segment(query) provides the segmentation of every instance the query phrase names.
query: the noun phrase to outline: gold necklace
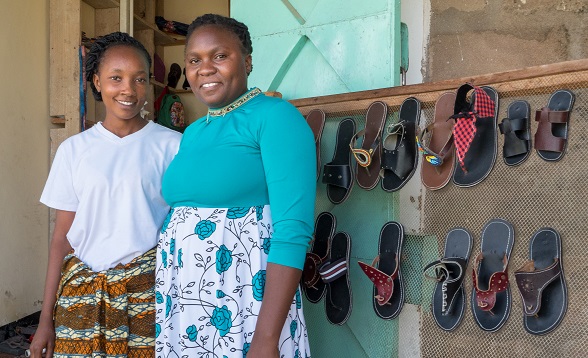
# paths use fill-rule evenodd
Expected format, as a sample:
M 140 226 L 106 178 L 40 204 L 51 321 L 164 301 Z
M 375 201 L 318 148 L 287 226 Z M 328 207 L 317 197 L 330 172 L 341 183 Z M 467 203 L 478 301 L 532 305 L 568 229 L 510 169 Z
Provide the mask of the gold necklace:
M 256 87 L 252 89 L 244 95 L 232 103 L 224 107 L 217 109 L 208 109 L 207 121 L 208 123 L 208 117 L 212 116 L 214 117 L 219 116 L 223 116 L 228 113 L 236 109 L 244 104 L 261 93 L 260 89 Z

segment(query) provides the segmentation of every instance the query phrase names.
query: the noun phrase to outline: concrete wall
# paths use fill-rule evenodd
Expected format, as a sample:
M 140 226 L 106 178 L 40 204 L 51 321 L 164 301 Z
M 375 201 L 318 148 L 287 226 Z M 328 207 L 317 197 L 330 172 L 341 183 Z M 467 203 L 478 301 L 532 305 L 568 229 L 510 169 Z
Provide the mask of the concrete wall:
M 0 107 L 2 111 L 2 123 L 0 131 L 0 319 L 0 326 L 40 310 L 47 261 L 48 243 L 48 209 L 38 201 L 48 172 L 49 162 L 49 101 L 48 97 L 49 77 L 49 23 L 48 0 L 25 0 L 21 1 L 2 1 L 0 15 L 0 64 L 2 83 L 0 90 Z
M 425 73 L 425 82 L 436 81 L 473 75 L 491 73 L 588 57 L 588 0 L 505 0 L 499 1 L 477 0 L 430 0 L 431 12 L 430 33 L 424 67 Z

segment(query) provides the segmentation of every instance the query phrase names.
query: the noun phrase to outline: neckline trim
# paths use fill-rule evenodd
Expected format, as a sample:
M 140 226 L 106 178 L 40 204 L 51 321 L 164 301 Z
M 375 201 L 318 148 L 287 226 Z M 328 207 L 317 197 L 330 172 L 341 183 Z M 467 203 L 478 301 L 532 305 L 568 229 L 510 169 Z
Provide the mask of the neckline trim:
M 209 109 L 207 115 L 207 122 L 209 121 L 209 117 L 214 117 L 223 116 L 232 111 L 240 107 L 253 98 L 254 98 L 263 92 L 258 88 L 256 87 L 250 90 L 236 100 L 230 104 L 224 107 L 216 109 Z

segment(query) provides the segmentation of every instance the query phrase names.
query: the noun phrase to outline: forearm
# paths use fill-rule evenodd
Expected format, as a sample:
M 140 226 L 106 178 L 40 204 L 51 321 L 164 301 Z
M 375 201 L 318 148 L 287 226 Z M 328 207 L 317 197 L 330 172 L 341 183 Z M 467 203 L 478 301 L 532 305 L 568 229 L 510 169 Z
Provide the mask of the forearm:
M 66 235 L 69 230 L 75 214 L 71 212 L 57 211 L 56 216 L 56 223 L 49 250 L 49 257 L 44 290 L 42 310 L 40 318 L 40 323 L 48 323 L 53 321 L 53 310 L 56 300 L 56 295 L 61 276 L 61 269 L 64 258 L 72 248 L 67 239 Z
M 302 271 L 294 268 L 277 264 L 268 263 L 266 271 L 266 283 L 261 307 L 252 344 L 259 343 L 271 345 L 277 347 L 280 335 L 293 299 L 300 281 Z

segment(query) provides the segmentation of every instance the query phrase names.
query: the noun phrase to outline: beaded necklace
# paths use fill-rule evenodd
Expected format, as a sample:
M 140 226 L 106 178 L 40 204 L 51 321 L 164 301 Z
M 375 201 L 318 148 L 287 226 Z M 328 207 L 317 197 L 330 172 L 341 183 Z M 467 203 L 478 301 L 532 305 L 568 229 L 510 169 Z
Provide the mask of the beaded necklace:
M 208 123 L 211 116 L 214 117 L 223 116 L 228 113 L 238 108 L 253 98 L 262 93 L 259 88 L 255 87 L 239 98 L 230 104 L 224 107 L 217 109 L 210 109 L 208 110 L 206 122 Z

